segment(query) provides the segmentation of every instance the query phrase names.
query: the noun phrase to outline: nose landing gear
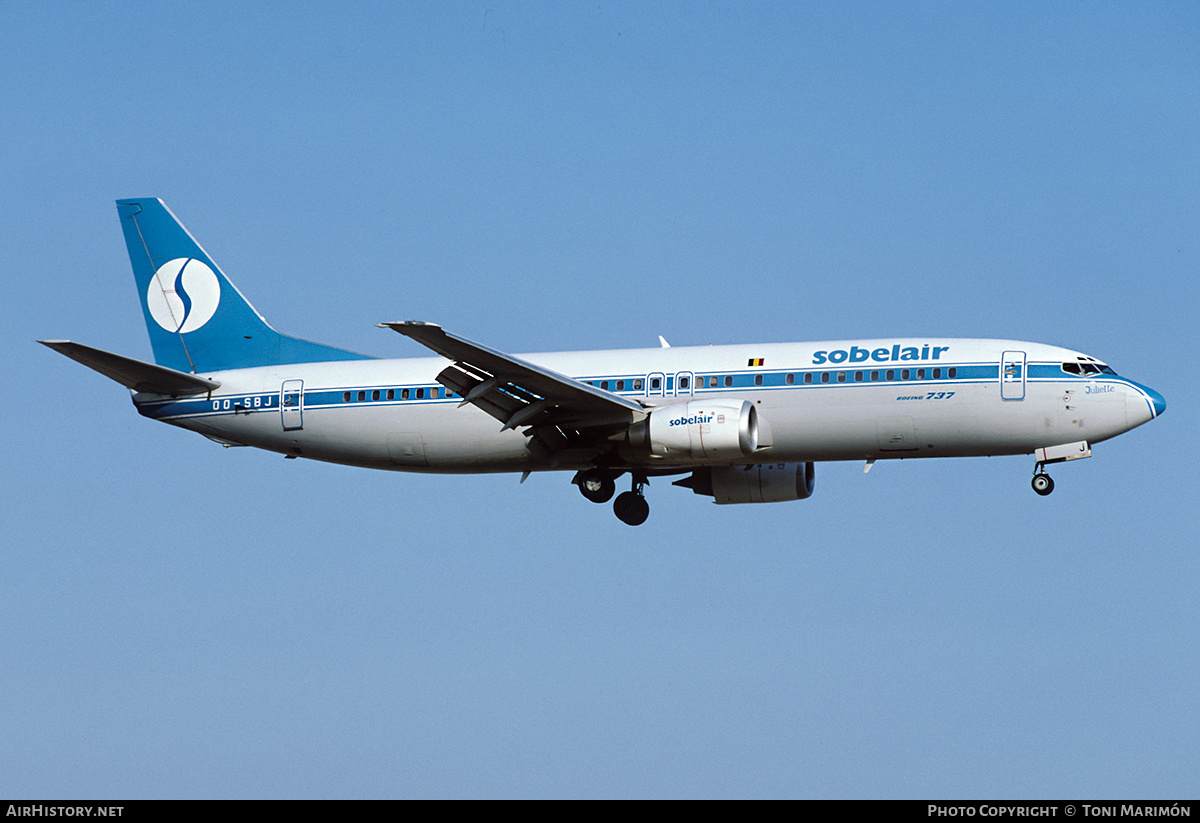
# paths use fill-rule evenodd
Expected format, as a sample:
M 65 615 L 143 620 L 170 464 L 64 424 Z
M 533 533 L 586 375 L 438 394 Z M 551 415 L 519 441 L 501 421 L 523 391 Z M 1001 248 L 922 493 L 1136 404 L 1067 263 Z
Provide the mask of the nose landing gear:
M 1048 495 L 1054 490 L 1054 482 L 1045 472 L 1044 467 L 1049 464 L 1075 460 L 1090 457 L 1092 452 L 1087 440 L 1077 442 L 1039 448 L 1034 451 L 1035 460 L 1034 473 L 1031 483 L 1033 490 L 1042 497 Z
M 1038 463 L 1036 467 L 1031 483 L 1033 490 L 1038 494 L 1042 496 L 1050 495 L 1054 488 L 1054 482 L 1050 476 L 1041 470 L 1042 464 Z

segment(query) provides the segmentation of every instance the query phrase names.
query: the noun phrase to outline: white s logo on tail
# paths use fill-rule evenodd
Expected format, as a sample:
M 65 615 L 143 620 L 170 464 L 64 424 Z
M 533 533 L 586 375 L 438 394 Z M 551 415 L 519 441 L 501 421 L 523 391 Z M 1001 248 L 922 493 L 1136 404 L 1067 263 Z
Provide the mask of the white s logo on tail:
M 199 329 L 211 319 L 217 309 L 221 296 L 219 282 L 214 272 L 202 261 L 192 258 L 176 258 L 167 262 L 156 271 L 147 291 L 147 303 L 151 316 L 163 328 L 169 332 L 187 333 Z

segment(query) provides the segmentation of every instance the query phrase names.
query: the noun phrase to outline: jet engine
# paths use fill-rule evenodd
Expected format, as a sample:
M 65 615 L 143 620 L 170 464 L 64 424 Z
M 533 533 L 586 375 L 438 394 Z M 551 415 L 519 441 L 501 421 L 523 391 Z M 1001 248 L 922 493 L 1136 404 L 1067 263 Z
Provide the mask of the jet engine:
M 800 463 L 780 463 L 698 469 L 689 477 L 672 484 L 690 488 L 697 494 L 712 496 L 717 504 L 757 503 L 776 502 L 806 499 L 813 493 L 815 482 L 815 471 L 813 462 Z
M 758 447 L 759 430 L 757 414 L 754 404 L 744 400 L 696 400 L 653 409 L 647 418 L 630 432 L 631 442 L 636 446 L 648 448 L 652 455 L 693 460 L 708 459 L 734 459 L 752 454 Z

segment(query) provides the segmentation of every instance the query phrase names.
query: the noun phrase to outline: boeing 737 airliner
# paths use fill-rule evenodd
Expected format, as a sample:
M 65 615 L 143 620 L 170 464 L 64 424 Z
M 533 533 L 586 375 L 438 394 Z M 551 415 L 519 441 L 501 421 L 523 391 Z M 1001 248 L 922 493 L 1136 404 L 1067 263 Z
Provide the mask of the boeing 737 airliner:
M 1092 446 L 1162 415 L 1166 403 L 1160 393 L 1122 377 L 1094 357 L 1056 346 L 1007 340 L 921 338 L 689 347 L 509 355 L 422 322 L 379 323 L 422 344 L 437 356 L 389 361 L 286 336 L 268 325 L 160 199 L 140 198 L 116 202 L 154 354 L 153 364 L 68 341 L 40 342 L 128 387 L 139 414 L 197 432 L 225 446 L 252 446 L 296 457 L 398 471 L 453 473 L 571 471 L 583 497 L 600 504 L 614 497 L 616 479 L 629 474 L 631 488 L 614 500 L 615 515 L 630 526 L 643 523 L 650 512 L 643 491 L 649 477 L 685 475 L 674 483 L 722 504 L 801 500 L 812 495 L 815 462 L 904 458 L 1035 454 L 1033 489 L 1044 496 L 1054 489 L 1044 465 L 1091 456 Z

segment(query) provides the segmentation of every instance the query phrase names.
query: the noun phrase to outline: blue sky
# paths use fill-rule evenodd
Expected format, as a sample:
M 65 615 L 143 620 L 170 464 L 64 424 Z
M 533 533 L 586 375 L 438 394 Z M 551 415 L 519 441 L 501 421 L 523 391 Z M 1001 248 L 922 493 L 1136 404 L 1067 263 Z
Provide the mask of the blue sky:
M 1200 786 L 1196 386 L 1188 378 L 1200 301 L 1200 11 L 1192 4 L 757 3 L 659 4 L 91 4 L 12 2 L 0 33 L 1 153 L 6 453 L 0 656 L 0 797 L 662 796 L 1194 798 Z M 1053 472 L 1058 489 L 1044 500 L 1028 489 L 1032 458 L 976 459 L 818 465 L 816 495 L 806 502 L 722 508 L 661 481 L 650 486 L 651 521 L 633 530 L 581 497 L 564 476 L 427 477 L 349 469 L 218 445 L 137 417 L 122 388 L 32 342 L 64 337 L 148 360 L 151 355 L 112 201 L 161 196 L 271 323 L 284 332 L 381 356 L 422 356 L 425 350 L 374 323 L 423 318 L 508 352 L 691 344 L 934 335 L 1020 338 L 1079 348 L 1165 394 L 1168 414 Z

